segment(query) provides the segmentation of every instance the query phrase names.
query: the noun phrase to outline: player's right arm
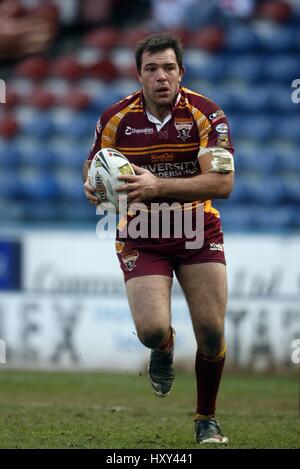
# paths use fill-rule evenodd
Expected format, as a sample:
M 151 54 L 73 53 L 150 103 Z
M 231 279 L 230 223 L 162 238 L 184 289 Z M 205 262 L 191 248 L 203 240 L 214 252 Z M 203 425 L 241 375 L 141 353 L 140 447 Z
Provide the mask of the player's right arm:
M 89 168 L 91 161 L 87 159 L 84 163 L 83 170 L 83 182 L 84 192 L 87 199 L 91 204 L 97 205 L 99 204 L 99 200 L 98 199 L 95 195 L 95 190 L 91 184 L 90 183 L 89 175 L 88 174 Z
M 94 156 L 101 148 L 102 127 L 101 116 L 96 125 L 94 142 L 89 155 L 88 159 L 84 162 L 82 174 L 83 178 L 83 182 L 84 192 L 87 199 L 91 204 L 98 205 L 99 201 L 95 194 L 95 188 L 91 185 L 89 175 L 89 168 L 92 160 Z
M 87 198 L 90 203 L 97 205 L 99 204 L 99 200 L 95 194 L 95 189 L 91 186 L 89 176 L 89 168 L 92 160 L 97 152 L 98 152 L 103 148 L 116 148 L 116 132 L 113 126 L 107 125 L 116 112 L 112 106 L 106 110 L 100 117 L 96 125 L 94 142 L 89 155 L 88 159 L 84 162 L 83 171 L 83 179 L 84 191 Z

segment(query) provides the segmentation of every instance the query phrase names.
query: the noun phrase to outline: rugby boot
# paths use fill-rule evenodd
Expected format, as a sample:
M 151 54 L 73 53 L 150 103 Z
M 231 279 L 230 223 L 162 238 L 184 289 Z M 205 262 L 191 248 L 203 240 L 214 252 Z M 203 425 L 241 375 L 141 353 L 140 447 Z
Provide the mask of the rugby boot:
M 173 364 L 174 348 L 175 332 L 172 327 L 173 339 L 173 343 L 171 351 L 161 351 L 158 349 L 151 349 L 150 361 L 148 369 L 151 385 L 153 389 L 156 396 L 162 398 L 167 396 L 170 392 L 174 381 L 175 375 Z
M 196 442 L 202 444 L 209 444 L 213 443 L 218 444 L 228 444 L 228 438 L 222 433 L 218 421 L 214 417 L 206 419 L 202 420 L 195 420 L 195 430 Z

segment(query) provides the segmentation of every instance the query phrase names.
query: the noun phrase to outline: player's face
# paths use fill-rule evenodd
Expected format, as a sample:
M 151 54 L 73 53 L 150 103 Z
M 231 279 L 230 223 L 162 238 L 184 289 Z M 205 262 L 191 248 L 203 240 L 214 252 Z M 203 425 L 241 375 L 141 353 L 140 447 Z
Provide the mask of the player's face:
M 155 111 L 161 112 L 161 108 L 168 109 L 174 100 L 178 92 L 183 73 L 183 69 L 179 68 L 174 50 L 171 48 L 155 53 L 144 52 L 142 56 L 141 70 L 139 75 L 139 79 L 143 86 L 143 91 L 147 106 L 150 112 L 155 113 Z

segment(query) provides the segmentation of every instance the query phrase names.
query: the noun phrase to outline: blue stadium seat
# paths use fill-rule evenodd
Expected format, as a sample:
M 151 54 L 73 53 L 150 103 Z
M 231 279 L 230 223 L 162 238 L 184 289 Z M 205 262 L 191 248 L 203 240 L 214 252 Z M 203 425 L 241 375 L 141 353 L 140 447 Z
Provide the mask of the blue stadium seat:
M 48 223 L 53 221 L 57 221 L 59 217 L 59 210 L 58 205 L 52 202 L 41 200 L 35 201 L 28 201 L 24 204 L 23 215 L 26 222 L 37 222 L 39 227 L 41 226 L 41 222 Z
M 24 133 L 32 137 L 33 136 L 39 138 L 46 138 L 50 137 L 54 129 L 52 124 L 51 119 L 50 111 L 44 111 L 42 112 L 36 111 L 25 113 L 19 115 L 20 130 Z
M 249 198 L 247 188 L 247 178 L 244 178 L 240 176 L 236 178 L 234 186 L 232 192 L 228 201 L 231 204 L 240 204 L 244 202 L 247 202 Z
M 262 145 L 248 145 L 246 146 L 241 146 L 237 151 L 237 155 L 236 159 L 239 168 L 243 171 L 248 171 L 263 175 L 268 177 L 274 173 L 276 173 L 278 163 L 277 158 L 277 153 L 273 147 Z
M 99 115 L 100 114 L 109 107 L 113 104 L 117 102 L 121 99 L 125 97 L 127 95 L 122 95 L 120 91 L 113 86 L 107 86 L 105 91 L 103 94 L 102 89 L 99 94 L 95 94 L 91 99 L 91 104 L 90 106 L 91 110 Z
M 223 228 L 226 232 L 235 231 L 242 232 L 251 230 L 253 227 L 253 220 L 251 211 L 247 209 L 247 206 L 243 205 L 237 205 L 233 207 L 222 207 L 221 214 L 221 219 Z
M 300 225 L 300 217 L 299 204 L 297 204 L 290 207 L 290 210 L 292 214 L 291 228 L 297 228 L 297 231 L 299 231 Z
M 79 143 L 70 138 L 63 138 L 57 138 L 53 141 L 51 147 L 53 154 L 53 159 L 54 163 L 57 168 L 64 168 L 68 169 L 72 172 L 76 169 L 81 174 L 81 169 L 85 160 L 88 158 L 89 152 L 92 142 L 91 140 L 84 140 Z
M 57 185 L 54 178 L 51 174 L 41 171 L 33 170 L 31 171 L 25 171 L 20 173 L 20 189 L 22 197 L 27 200 L 34 200 L 38 202 L 42 201 L 46 201 L 53 200 L 57 197 L 58 190 Z
M 58 187 L 58 194 L 60 199 L 62 199 L 78 203 L 82 203 L 86 200 L 84 194 L 82 183 L 82 178 L 80 172 L 70 171 L 57 171 L 55 174 L 55 180 Z
M 221 108 L 227 113 L 231 109 L 232 105 L 232 100 L 231 91 L 229 90 L 224 87 L 220 88 L 212 88 L 211 91 L 207 97 L 212 100 Z M 195 89 L 201 93 L 202 85 L 201 81 L 199 85 Z M 195 86 L 195 81 L 194 84 Z
M 18 176 L 18 172 L 17 174 L 14 167 L 13 169 L 9 170 L 0 170 L 0 198 L 4 198 L 13 199 L 19 195 L 20 193 L 20 180 Z
M 239 127 L 239 132 L 242 137 L 246 139 L 251 139 L 254 141 L 266 142 L 265 141 L 271 138 L 275 135 L 276 129 L 272 127 L 272 123 L 264 114 L 260 114 L 256 115 L 251 115 L 246 116 L 240 120 Z
M 10 197 L 2 199 L 0 195 L 0 212 L 1 226 L 14 225 L 19 225 L 23 221 L 24 213 L 24 204 L 16 200 L 12 200 Z
M 272 84 L 267 86 L 267 92 L 269 96 L 269 101 L 268 108 L 266 111 L 279 113 L 284 115 L 289 114 L 295 114 L 299 113 L 299 109 L 295 103 L 293 103 L 291 97 L 292 93 L 292 89 L 289 82 L 285 85 L 276 85 Z M 288 120 L 289 116 L 286 117 Z
M 257 209 L 253 215 L 255 224 L 261 231 L 273 233 L 276 232 L 289 229 L 293 225 L 294 213 L 292 206 L 278 206 L 266 207 L 262 206 L 257 208 Z
M 237 114 L 232 111 L 228 112 L 225 111 L 228 119 L 229 127 L 232 136 L 234 140 L 234 142 L 238 141 L 240 137 L 242 137 L 241 129 L 240 124 L 241 119 L 243 119 L 243 115 Z
M 280 204 L 284 200 L 285 196 L 285 190 L 283 181 L 279 178 L 273 177 L 264 177 L 266 178 L 254 179 L 248 179 L 246 182 L 246 187 L 248 202 L 258 204 L 262 203 L 269 206 L 272 206 L 276 204 Z
M 81 203 L 75 202 L 63 202 L 58 205 L 59 216 L 61 220 L 65 222 L 76 223 L 95 223 L 95 226 L 99 219 L 99 218 L 96 214 L 96 206 L 89 204 L 86 200 Z
M 234 23 L 233 27 L 228 30 L 226 34 L 225 43 L 225 48 L 232 52 L 244 52 L 253 51 L 257 49 L 258 45 L 258 41 L 256 36 L 253 31 L 249 26 L 240 24 Z
M 293 48 L 294 44 L 294 38 L 293 31 L 289 29 L 288 25 L 286 26 L 281 26 L 275 23 L 268 22 L 270 23 L 265 22 L 264 24 L 260 25 L 260 27 L 255 28 L 255 35 L 257 39 L 258 45 L 258 49 L 271 52 L 285 52 L 288 50 Z
M 300 176 L 296 176 L 293 178 L 285 178 L 284 180 L 285 196 L 287 202 L 294 204 L 298 204 L 298 210 L 300 206 Z
M 237 112 L 253 112 L 260 113 L 264 111 L 268 111 L 270 101 L 268 89 L 264 86 L 255 86 L 247 87 L 236 87 L 232 93 L 233 101 L 233 105 Z
M 19 138 L 16 142 L 20 156 L 20 164 L 26 167 L 45 169 L 49 167 L 53 164 L 53 153 L 51 145 L 45 145 L 45 141 L 39 139 L 27 138 Z
M 278 123 L 276 127 L 276 134 L 273 136 L 276 136 L 299 145 L 300 143 L 300 131 L 299 133 L 300 125 L 300 115 L 293 115 L 284 118 L 283 119 L 281 115 L 278 119 Z
M 57 134 L 69 137 L 75 140 L 79 140 L 89 135 L 93 135 L 95 126 L 95 120 L 94 115 L 88 112 L 76 112 L 72 111 L 67 108 L 60 108 L 52 112 L 51 120 L 54 130 Z
M 293 174 L 297 174 L 300 175 L 300 161 L 297 144 L 294 146 L 289 144 L 288 146 L 284 146 L 280 147 L 278 146 L 275 148 L 276 154 L 278 172 L 282 174 L 284 172 L 289 172 Z
M 225 67 L 223 67 L 223 76 L 225 70 L 226 79 L 238 79 L 245 84 L 247 83 L 252 84 L 258 82 L 262 76 L 263 64 L 259 57 L 255 55 L 240 56 L 242 57 L 228 56 L 228 65 Z M 248 95 L 248 100 L 250 100 L 250 95 Z M 222 76 L 222 72 L 218 73 Z
M 299 70 L 299 60 L 298 55 L 288 55 L 278 54 L 270 57 L 265 61 L 264 68 L 264 77 L 273 82 L 284 83 L 289 89 L 292 80 L 298 76 Z
M 20 155 L 19 154 L 18 147 L 16 144 L 15 140 L 12 140 L 8 141 L 5 139 L 0 138 L 0 169 L 11 169 L 16 167 L 19 163 L 19 159 Z
M 137 77 L 136 79 L 126 78 L 119 78 L 114 80 L 112 84 L 108 87 L 106 95 L 108 94 L 110 101 L 113 97 L 114 101 L 108 103 L 108 106 L 131 94 L 135 92 L 141 88 L 141 84 L 139 83 Z
M 223 56 L 219 54 L 217 56 L 202 52 L 197 49 L 187 49 L 184 62 L 187 69 L 185 79 L 189 80 L 194 79 L 198 79 L 212 81 L 210 80 L 219 81 L 223 76 L 224 64 Z

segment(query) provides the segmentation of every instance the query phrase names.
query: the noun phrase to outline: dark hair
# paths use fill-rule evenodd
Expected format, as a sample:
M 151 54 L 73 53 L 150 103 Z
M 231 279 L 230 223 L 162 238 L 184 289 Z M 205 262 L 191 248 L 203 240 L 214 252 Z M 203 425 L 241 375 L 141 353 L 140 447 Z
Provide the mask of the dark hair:
M 143 52 L 147 52 L 154 53 L 160 51 L 170 48 L 174 50 L 176 56 L 177 64 L 181 69 L 183 65 L 182 61 L 183 51 L 183 46 L 179 38 L 173 36 L 169 33 L 156 33 L 147 37 L 143 40 L 138 43 L 135 52 L 136 66 L 139 73 L 141 69 L 142 59 Z

